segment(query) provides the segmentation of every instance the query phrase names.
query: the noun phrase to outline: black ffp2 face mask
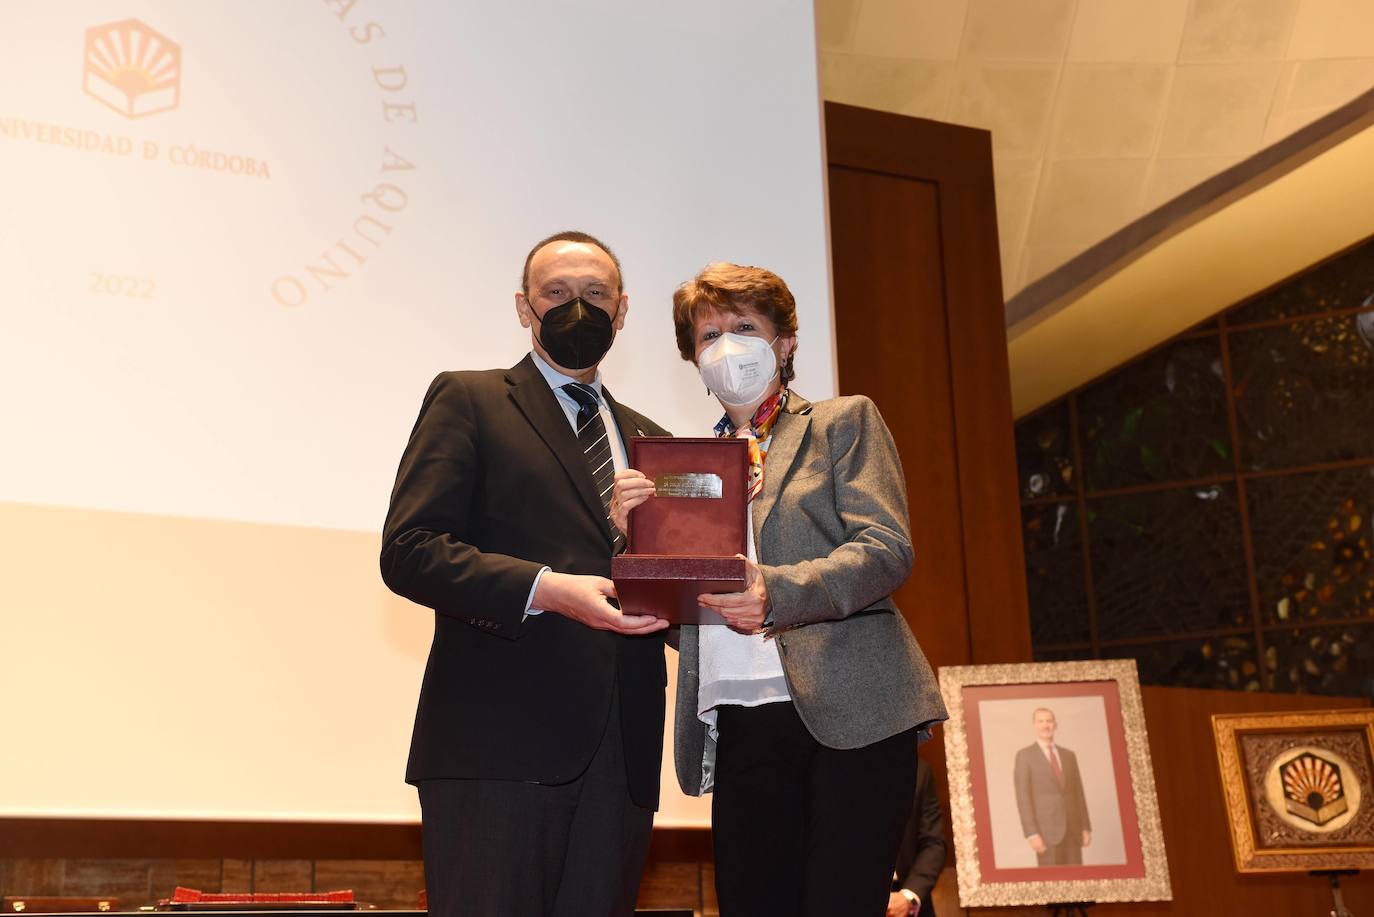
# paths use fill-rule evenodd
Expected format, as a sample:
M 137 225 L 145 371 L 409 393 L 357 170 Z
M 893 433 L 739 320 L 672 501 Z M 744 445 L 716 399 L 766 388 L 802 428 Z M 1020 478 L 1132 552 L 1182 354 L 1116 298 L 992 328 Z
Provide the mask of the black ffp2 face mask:
M 613 318 L 606 312 L 578 297 L 548 310 L 540 320 L 538 338 L 549 358 L 558 365 L 570 369 L 585 369 L 598 363 L 608 351 L 614 338 Z

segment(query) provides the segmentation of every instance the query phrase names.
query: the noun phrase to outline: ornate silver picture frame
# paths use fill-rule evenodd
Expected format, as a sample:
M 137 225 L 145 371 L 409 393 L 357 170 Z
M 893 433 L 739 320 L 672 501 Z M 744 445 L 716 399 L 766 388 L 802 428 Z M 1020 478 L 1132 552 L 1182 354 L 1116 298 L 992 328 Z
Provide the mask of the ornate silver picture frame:
M 1172 897 L 1136 667 L 1133 659 L 946 667 L 938 675 L 950 717 L 944 728 L 960 903 L 965 907 L 1168 900 Z

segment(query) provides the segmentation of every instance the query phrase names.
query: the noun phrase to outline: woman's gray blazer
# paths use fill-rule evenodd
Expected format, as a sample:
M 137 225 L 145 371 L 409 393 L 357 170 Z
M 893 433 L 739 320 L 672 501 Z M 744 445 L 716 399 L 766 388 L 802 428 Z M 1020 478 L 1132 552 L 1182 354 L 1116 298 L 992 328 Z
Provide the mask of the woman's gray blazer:
M 895 445 L 874 403 L 864 396 L 844 396 L 812 405 L 792 392 L 775 425 L 765 462 L 764 487 L 753 503 L 753 525 L 758 561 L 771 603 L 770 635 L 776 639 L 791 699 L 808 730 L 824 746 L 843 749 L 862 747 L 919 725 L 923 731 L 947 717 L 934 673 L 890 595 L 908 578 L 913 561 L 904 479 Z M 698 627 L 681 627 L 674 740 L 676 772 L 683 792 L 697 796 L 712 789 L 715 748 L 698 716 Z

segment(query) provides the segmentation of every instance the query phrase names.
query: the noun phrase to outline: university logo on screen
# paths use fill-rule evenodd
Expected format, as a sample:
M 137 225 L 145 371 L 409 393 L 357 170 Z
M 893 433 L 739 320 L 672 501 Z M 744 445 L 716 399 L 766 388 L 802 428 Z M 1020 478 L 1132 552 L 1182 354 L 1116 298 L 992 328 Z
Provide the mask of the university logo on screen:
M 183 51 L 207 40 L 223 41 L 214 25 L 203 20 L 182 23 L 178 42 L 138 18 L 126 18 L 86 27 L 81 47 L 80 94 L 90 100 L 87 124 L 65 123 L 45 117 L 0 115 L 0 141 L 17 141 L 58 156 L 109 157 L 145 168 L 199 173 L 203 180 L 253 182 L 263 190 L 280 170 L 294 181 L 294 194 L 317 191 L 313 211 L 329 214 L 334 222 L 310 226 L 314 250 L 303 257 L 278 248 L 261 253 L 264 260 L 290 259 L 270 269 L 262 290 L 277 307 L 299 307 L 336 291 L 359 274 L 386 247 L 410 211 L 418 161 L 410 158 L 420 117 L 409 70 L 398 58 L 381 22 L 357 13 L 352 2 L 327 2 L 312 13 L 333 24 L 333 39 L 356 49 L 353 64 L 362 72 L 364 91 L 348 95 L 355 116 L 371 109 L 370 142 L 347 147 L 371 164 L 357 177 L 338 159 L 339 146 L 325 139 L 336 124 L 294 118 L 295 135 L 280 130 L 253 132 L 255 140 L 271 145 L 249 153 L 235 147 L 233 127 L 247 119 L 259 125 L 277 125 L 264 109 L 283 105 L 284 93 L 261 82 L 240 78 L 233 90 L 241 105 L 232 118 L 217 118 L 212 104 L 195 94 L 183 104 Z M 162 279 L 151 273 L 92 269 L 91 292 L 149 301 Z M 248 187 L 237 202 L 267 223 L 299 215 L 279 207 L 281 199 Z M 167 190 L 150 175 L 120 171 L 118 181 L 141 182 L 148 192 Z M 257 68 L 267 74 L 274 63 L 289 68 L 296 66 L 299 52 L 287 51 L 275 61 L 265 56 Z M 242 74 L 216 74 L 214 54 L 205 77 L 225 85 Z M 63 96 L 78 92 L 75 78 L 51 87 Z M 351 181 L 340 190 L 330 179 L 347 172 Z M 80 168 L 72 162 L 53 163 L 53 169 Z M 328 198 L 342 194 L 343 205 L 333 208 Z M 59 47 L 76 49 L 65 34 Z M 353 86 L 336 73 L 332 82 Z M 171 112 L 176 115 L 163 120 L 151 117 Z
M 86 31 L 83 75 L 83 88 L 85 93 L 126 118 L 135 119 L 173 110 L 180 103 L 181 46 L 136 18 L 91 27 Z

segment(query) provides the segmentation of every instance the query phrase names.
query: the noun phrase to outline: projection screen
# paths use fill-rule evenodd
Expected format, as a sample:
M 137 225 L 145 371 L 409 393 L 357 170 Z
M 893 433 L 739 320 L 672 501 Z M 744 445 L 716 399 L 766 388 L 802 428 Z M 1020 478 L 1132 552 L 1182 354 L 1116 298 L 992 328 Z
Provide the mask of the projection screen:
M 0 815 L 375 821 L 414 821 L 419 807 L 401 778 L 433 614 L 388 594 L 377 575 L 378 535 L 397 461 L 429 380 L 443 369 L 512 366 L 529 348 L 512 300 L 530 243 L 556 229 L 579 228 L 604 237 L 622 257 L 631 306 L 626 328 L 601 370 L 615 395 L 681 435 L 705 435 L 720 412 L 673 346 L 670 291 L 710 260 L 768 265 L 788 280 L 800 304 L 799 390 L 812 400 L 834 394 L 820 115 L 812 3 L 795 0 L 512 2 L 282 0 L 8 0 L 0 10 L 0 274 L 4 284 L 0 366 L 4 450 L 0 450 L 0 692 L 4 735 L 26 740 L 0 759 Z M 661 825 L 705 824 L 708 807 L 678 794 L 667 750 Z

